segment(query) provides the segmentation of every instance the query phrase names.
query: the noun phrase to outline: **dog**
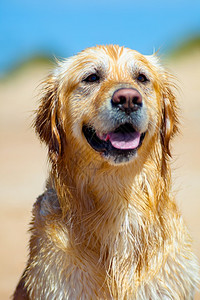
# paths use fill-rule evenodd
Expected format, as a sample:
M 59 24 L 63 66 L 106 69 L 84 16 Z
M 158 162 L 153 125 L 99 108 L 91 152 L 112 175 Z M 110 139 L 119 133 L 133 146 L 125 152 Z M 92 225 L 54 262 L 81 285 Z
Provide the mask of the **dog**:
M 147 300 L 175 299 L 186 300 L 193 299 L 198 280 L 198 264 L 191 250 L 191 240 L 175 202 L 171 192 L 170 151 L 170 142 L 178 131 L 178 118 L 173 76 L 161 66 L 158 55 L 145 56 L 133 50 L 115 45 L 91 47 L 70 58 L 58 63 L 57 68 L 45 79 L 40 105 L 36 113 L 34 125 L 39 138 L 48 146 L 48 155 L 51 168 L 45 191 L 34 204 L 30 243 L 30 251 L 27 266 L 15 291 L 13 299 L 54 299 L 58 300 L 77 299 L 124 299 Z

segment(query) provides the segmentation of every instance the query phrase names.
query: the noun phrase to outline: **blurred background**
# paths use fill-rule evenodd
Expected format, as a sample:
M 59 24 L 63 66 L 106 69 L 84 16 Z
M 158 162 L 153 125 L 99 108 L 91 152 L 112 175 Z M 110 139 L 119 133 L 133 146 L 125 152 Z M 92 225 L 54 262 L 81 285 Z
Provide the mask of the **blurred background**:
M 200 1 L 169 0 L 165 1 L 103 0 L 99 1 L 79 0 L 68 1 L 60 0 L 53 1 L 49 0 L 1 0 L 0 5 L 0 161 L 0 238 L 1 242 L 0 253 L 0 299 L 9 299 L 24 268 L 28 252 L 28 231 L 32 206 L 37 196 L 43 192 L 48 171 L 46 155 L 46 150 L 38 141 L 31 126 L 34 111 L 37 105 L 39 91 L 38 86 L 54 64 L 54 56 L 61 59 L 75 54 L 85 48 L 99 44 L 117 44 L 137 50 L 143 54 L 151 54 L 158 50 L 161 57 L 165 64 L 177 78 L 177 83 L 180 88 L 177 95 L 181 110 L 181 134 L 175 141 L 173 145 L 173 159 L 172 163 L 174 190 L 178 204 L 194 240 L 194 251 L 200 260 L 200 161 L 199 157 L 200 149 Z M 196 293 L 196 300 L 200 298 L 200 294 Z

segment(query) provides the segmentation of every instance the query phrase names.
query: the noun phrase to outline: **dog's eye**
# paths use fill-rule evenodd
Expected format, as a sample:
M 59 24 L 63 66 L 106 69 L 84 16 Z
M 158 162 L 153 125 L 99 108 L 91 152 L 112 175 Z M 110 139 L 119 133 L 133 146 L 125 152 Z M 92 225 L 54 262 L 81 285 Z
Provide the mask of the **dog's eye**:
M 144 82 L 146 82 L 150 80 L 143 74 L 139 74 L 137 78 L 137 80 L 143 83 Z
M 85 79 L 83 80 L 86 82 L 94 82 L 99 81 L 100 77 L 96 74 L 92 74 L 90 75 Z

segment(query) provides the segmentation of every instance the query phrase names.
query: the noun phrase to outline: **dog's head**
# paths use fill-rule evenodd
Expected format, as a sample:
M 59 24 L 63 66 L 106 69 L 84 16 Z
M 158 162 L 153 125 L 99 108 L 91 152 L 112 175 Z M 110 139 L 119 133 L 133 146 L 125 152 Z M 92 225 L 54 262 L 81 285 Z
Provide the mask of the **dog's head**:
M 56 70 L 47 80 L 44 95 L 37 113 L 35 124 L 36 130 L 43 141 L 48 145 L 50 156 L 54 161 L 63 156 L 66 148 L 71 147 L 73 150 L 75 146 L 95 159 L 99 158 L 112 164 L 126 163 L 132 161 L 137 157 L 148 154 L 155 143 L 159 143 L 163 152 L 167 155 L 169 154 L 169 142 L 177 128 L 176 107 L 175 98 L 171 89 L 170 76 L 161 66 L 156 56 L 144 56 L 133 50 L 117 46 L 98 46 L 93 48 L 89 48 L 59 64 Z

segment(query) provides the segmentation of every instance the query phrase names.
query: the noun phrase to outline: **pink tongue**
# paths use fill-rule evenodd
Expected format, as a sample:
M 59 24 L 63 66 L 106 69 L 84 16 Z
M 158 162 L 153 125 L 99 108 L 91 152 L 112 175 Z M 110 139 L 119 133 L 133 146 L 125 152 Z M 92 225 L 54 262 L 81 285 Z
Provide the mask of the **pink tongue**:
M 108 140 L 109 139 L 113 147 L 117 148 L 118 149 L 134 149 L 138 147 L 140 139 L 140 134 L 139 132 L 123 133 L 120 132 L 116 133 L 112 132 L 108 134 L 107 133 L 106 140 Z

